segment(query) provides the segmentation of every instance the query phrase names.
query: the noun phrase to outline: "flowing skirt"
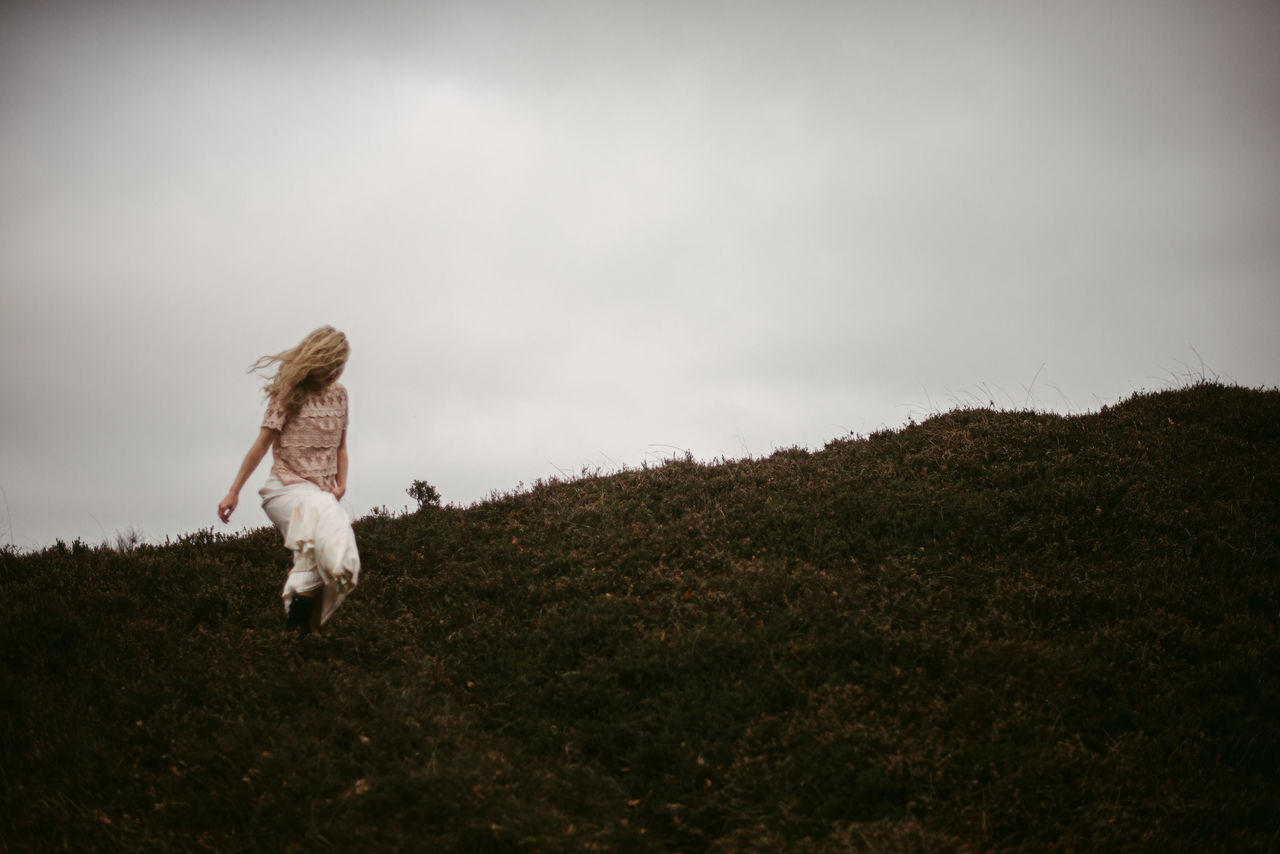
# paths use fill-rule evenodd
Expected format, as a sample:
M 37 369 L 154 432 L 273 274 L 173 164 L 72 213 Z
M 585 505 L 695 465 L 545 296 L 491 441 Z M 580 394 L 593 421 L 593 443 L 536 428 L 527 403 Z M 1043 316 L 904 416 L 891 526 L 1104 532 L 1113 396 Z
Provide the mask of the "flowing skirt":
M 286 486 L 273 474 L 259 492 L 264 511 L 283 536 L 285 547 L 293 552 L 294 562 L 281 593 L 286 613 L 294 594 L 319 595 L 319 624 L 326 622 L 338 608 L 349 592 L 357 586 L 360 569 L 360 561 L 350 520 L 333 494 L 308 481 Z

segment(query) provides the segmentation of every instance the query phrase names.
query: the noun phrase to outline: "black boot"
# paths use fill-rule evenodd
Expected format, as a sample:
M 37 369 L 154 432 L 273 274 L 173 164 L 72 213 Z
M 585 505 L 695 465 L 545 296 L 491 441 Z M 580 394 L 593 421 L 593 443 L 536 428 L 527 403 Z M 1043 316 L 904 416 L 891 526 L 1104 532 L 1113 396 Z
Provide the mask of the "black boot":
M 286 624 L 286 630 L 295 630 L 300 638 L 307 636 L 311 630 L 311 620 L 315 602 L 313 598 L 303 597 L 295 594 L 290 604 Z

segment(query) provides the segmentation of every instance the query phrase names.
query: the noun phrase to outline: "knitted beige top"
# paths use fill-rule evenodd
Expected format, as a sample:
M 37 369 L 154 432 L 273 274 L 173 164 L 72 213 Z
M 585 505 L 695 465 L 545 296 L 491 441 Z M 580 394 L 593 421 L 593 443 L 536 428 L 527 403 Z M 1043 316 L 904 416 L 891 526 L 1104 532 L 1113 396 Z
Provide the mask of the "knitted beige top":
M 271 471 L 285 486 L 310 481 L 324 489 L 336 487 L 337 451 L 348 424 L 348 401 L 346 388 L 336 381 L 321 393 L 309 395 L 294 418 L 286 420 L 283 408 L 273 400 L 268 407 L 261 426 L 279 431 L 273 446 L 273 463 Z

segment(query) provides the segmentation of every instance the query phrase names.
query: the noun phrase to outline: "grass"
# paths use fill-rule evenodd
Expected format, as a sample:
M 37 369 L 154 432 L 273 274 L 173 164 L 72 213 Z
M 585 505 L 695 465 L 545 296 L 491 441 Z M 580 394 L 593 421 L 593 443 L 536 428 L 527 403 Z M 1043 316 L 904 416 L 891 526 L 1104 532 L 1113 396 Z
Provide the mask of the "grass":
M 753 460 L 704 464 L 686 459 L 605 476 L 546 482 L 466 508 L 442 506 L 430 485 L 415 480 L 417 513 L 375 513 L 355 523 L 364 564 L 361 585 L 320 638 L 300 645 L 283 635 L 278 593 L 289 559 L 270 528 L 228 537 L 204 530 L 163 546 L 140 543 L 127 550 L 64 543 L 35 554 L 0 554 L 0 850 L 375 851 L 1265 851 L 1280 845 L 1280 394 L 1205 382 L 1074 417 L 963 408 L 896 430 Z

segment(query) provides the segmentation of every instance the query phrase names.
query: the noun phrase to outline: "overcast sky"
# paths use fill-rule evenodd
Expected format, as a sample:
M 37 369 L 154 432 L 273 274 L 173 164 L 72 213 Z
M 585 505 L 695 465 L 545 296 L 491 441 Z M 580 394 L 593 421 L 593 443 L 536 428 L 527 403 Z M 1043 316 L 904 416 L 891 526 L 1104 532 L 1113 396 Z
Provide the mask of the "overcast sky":
M 699 460 L 748 457 L 894 426 L 961 403 L 1082 413 L 1202 371 L 1250 387 L 1280 383 L 1280 4 L 1270 0 L 1005 0 L 1001 2 L 306 2 L 29 2 L 0 6 L 0 541 L 29 549 L 79 537 L 96 544 L 131 526 L 153 540 L 209 526 L 262 417 L 261 383 L 245 367 L 327 322 L 347 331 L 354 350 L 344 381 L 351 396 L 349 512 L 413 504 L 404 488 L 422 478 L 459 506 L 541 479 L 643 464 L 690 452 Z M 229 531 L 268 524 L 256 501 L 267 462 L 247 485 Z

